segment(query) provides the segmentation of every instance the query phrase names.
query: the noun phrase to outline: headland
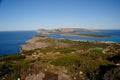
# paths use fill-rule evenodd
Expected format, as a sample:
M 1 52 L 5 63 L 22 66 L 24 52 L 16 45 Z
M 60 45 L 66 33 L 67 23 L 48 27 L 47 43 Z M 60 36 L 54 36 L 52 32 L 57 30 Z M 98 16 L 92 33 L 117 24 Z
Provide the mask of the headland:
M 49 80 L 47 79 L 56 80 L 96 80 L 101 79 L 99 80 L 104 80 L 112 78 L 115 79 L 115 78 L 120 72 L 119 73 L 120 63 L 120 58 L 119 60 L 120 51 L 119 46 L 120 48 L 120 43 L 114 42 L 108 42 L 88 41 L 84 41 L 64 39 L 65 38 L 60 39 L 44 36 L 36 35 L 31 39 L 26 42 L 26 44 L 20 46 L 21 50 L 22 51 L 18 54 L 16 54 L 5 56 L 1 56 L 0 59 L 0 79 L 3 80 L 12 80 L 16 79 L 25 80 Z M 115 76 L 110 76 L 112 75 L 117 75 Z

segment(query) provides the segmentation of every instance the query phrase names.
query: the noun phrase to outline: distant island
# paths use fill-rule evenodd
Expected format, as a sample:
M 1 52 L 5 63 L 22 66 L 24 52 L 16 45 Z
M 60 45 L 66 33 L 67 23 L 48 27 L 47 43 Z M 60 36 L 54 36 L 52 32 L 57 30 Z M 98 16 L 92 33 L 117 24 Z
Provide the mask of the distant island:
M 107 35 L 94 34 L 90 34 L 88 33 L 95 32 L 98 30 L 94 30 L 79 28 L 61 28 L 59 29 L 50 29 L 52 30 L 41 29 L 37 30 L 38 33 L 45 34 L 57 34 L 69 36 L 76 36 L 89 37 L 101 38 L 112 37 Z M 80 33 L 80 32 L 84 32 L 85 33 Z
M 40 33 L 44 34 L 55 33 L 67 33 L 80 32 L 78 31 L 83 32 L 93 32 L 97 30 L 92 30 L 80 28 L 61 28 L 59 29 L 53 29 L 49 30 L 43 29 L 38 29 L 37 32 Z

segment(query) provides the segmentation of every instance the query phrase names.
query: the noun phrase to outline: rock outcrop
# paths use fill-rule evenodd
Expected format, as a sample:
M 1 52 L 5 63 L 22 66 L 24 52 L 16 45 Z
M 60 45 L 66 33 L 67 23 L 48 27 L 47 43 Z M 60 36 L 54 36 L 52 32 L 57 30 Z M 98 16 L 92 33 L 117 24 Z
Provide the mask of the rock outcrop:
M 47 39 L 47 37 L 34 37 L 30 40 L 26 41 L 26 44 L 25 45 L 21 45 L 20 47 L 22 51 L 31 50 L 33 50 L 39 48 L 44 48 L 49 46 L 50 45 L 49 42 L 41 42 Z

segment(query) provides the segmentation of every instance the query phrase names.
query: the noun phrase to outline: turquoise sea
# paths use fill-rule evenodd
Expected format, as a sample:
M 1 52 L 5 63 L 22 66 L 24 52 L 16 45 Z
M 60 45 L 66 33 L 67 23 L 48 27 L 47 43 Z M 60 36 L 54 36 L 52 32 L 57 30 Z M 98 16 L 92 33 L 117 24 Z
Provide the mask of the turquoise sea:
M 21 45 L 26 43 L 24 42 L 30 39 L 35 35 L 37 34 L 36 31 L 1 31 L 0 34 L 0 56 L 3 55 L 13 54 L 18 53 L 20 52 L 19 47 Z M 98 30 L 100 31 L 92 32 L 82 32 L 80 33 L 93 34 L 107 35 L 112 37 L 100 38 L 87 37 L 75 36 L 66 36 L 58 34 L 50 34 L 46 35 L 49 36 L 57 38 L 65 38 L 75 40 L 88 40 L 103 41 L 109 41 L 120 42 L 120 30 Z
M 107 41 L 120 42 L 120 30 L 97 30 L 94 32 L 79 32 L 77 33 L 84 34 L 91 34 L 100 35 L 111 36 L 109 37 L 100 38 L 96 37 L 91 37 L 77 36 L 66 36 L 58 34 L 48 34 L 48 36 L 49 36 L 57 38 L 65 38 L 75 40 L 86 40 L 99 41 Z

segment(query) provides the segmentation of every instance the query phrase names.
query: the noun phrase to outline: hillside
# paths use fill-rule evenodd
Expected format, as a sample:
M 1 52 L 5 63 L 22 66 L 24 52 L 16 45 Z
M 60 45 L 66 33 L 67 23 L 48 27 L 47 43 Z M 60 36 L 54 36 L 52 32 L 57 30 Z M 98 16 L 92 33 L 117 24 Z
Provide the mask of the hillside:
M 119 60 L 120 54 L 120 43 L 112 42 L 106 42 L 86 41 L 82 41 L 63 39 L 58 39 L 50 37 L 45 36 L 41 36 L 37 35 L 38 36 L 34 36 L 31 40 L 29 40 L 25 43 L 27 44 L 21 45 L 21 53 L 17 54 L 10 55 L 6 56 L 1 56 L 0 59 L 0 80 L 108 80 L 112 79 L 115 80 L 119 80 L 120 78 L 120 58 Z

